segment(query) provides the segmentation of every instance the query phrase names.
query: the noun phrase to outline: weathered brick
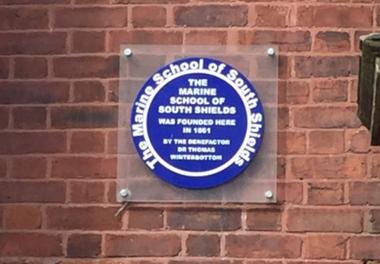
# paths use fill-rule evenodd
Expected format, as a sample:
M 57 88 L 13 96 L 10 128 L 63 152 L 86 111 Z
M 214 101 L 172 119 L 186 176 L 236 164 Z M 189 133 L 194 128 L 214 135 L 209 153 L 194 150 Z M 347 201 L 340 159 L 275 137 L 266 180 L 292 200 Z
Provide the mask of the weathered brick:
M 188 45 L 207 45 L 216 44 L 214 45 L 222 44 L 226 44 L 227 40 L 227 32 L 225 31 L 209 30 L 192 30 L 188 32 L 185 35 L 184 43 Z
M 51 113 L 51 126 L 54 128 L 108 128 L 117 127 L 118 119 L 118 108 L 114 106 L 69 106 L 65 107 L 60 107 L 52 108 Z
M 177 45 L 182 44 L 183 38 L 183 33 L 179 31 L 169 31 L 147 30 L 135 30 L 131 31 L 121 30 L 110 31 L 109 35 L 110 41 L 110 50 L 113 52 L 120 52 L 121 45 L 125 45 L 126 43 L 131 44 L 149 44 L 172 45 Z
M 72 35 L 72 52 L 75 53 L 87 53 L 104 52 L 105 50 L 105 32 L 89 31 L 75 31 Z
M 180 230 L 207 230 L 211 231 L 226 230 L 238 230 L 241 226 L 241 214 L 240 210 L 234 209 L 229 210 L 225 209 L 184 209 L 182 210 L 178 209 L 174 209 L 167 212 L 167 224 L 171 229 Z
M 0 58 L 0 79 L 7 79 L 9 75 L 9 59 L 7 58 Z
M 380 210 L 376 209 L 369 211 L 369 220 L 366 226 L 366 231 L 370 233 L 380 233 Z
M 344 185 L 340 183 L 313 182 L 308 184 L 308 204 L 317 205 L 338 205 L 344 203 Z
M 104 202 L 105 190 L 105 184 L 102 182 L 82 182 L 74 181 L 76 182 L 71 182 L 69 185 L 69 201 L 72 203 L 100 203 Z
M 348 131 L 346 132 L 347 144 L 346 150 L 356 153 L 368 153 L 370 149 L 370 145 L 371 137 L 370 132 L 366 129 L 360 129 L 362 130 Z
M 6 5 L 33 5 L 38 4 L 42 5 L 53 4 L 66 4 L 70 3 L 70 0 L 0 0 L 0 3 Z
M 54 158 L 52 162 L 52 178 L 67 178 L 65 179 L 73 178 L 86 178 L 91 179 L 95 178 L 99 179 L 104 178 L 116 178 L 116 167 L 117 163 L 115 158 L 108 158 L 86 157 L 64 157 L 60 158 Z
M 351 46 L 350 41 L 350 37 L 349 33 L 345 32 L 331 31 L 321 31 L 323 32 L 318 32 L 315 38 L 314 45 L 314 50 L 316 51 L 327 52 L 340 52 L 349 51 Z
M 345 254 L 346 250 L 345 250 L 348 238 L 343 236 L 327 235 L 311 235 L 306 237 L 305 244 L 305 248 L 306 258 L 313 259 L 345 259 Z
M 175 23 L 180 26 L 197 27 L 220 27 L 241 26 L 245 26 L 247 23 L 248 8 L 244 5 L 204 5 L 200 6 L 179 6 L 174 8 Z
M 293 208 L 295 209 L 288 209 L 287 226 L 288 231 L 295 232 L 351 232 L 358 233 L 363 230 L 362 223 L 362 215 L 359 210 L 347 209 L 330 209 L 308 208 Z
M 67 257 L 79 258 L 83 258 L 96 257 L 100 255 L 101 251 L 101 239 L 102 241 L 101 235 L 89 234 L 73 234 L 68 237 L 67 251 Z
M 44 107 L 18 107 L 13 109 L 13 126 L 14 128 L 23 129 L 39 129 L 46 128 L 47 112 L 46 108 Z
M 0 23 L 0 30 L 5 30 L 26 29 L 47 29 L 49 20 L 48 15 L 48 10 L 44 8 L 6 8 L 2 7 L 4 8 L 0 8 L 0 16 L 2 19 Z
M 281 224 L 282 212 L 281 208 L 258 208 L 256 209 L 252 209 L 247 211 L 247 217 L 246 222 L 247 228 L 248 230 L 269 231 L 277 231 L 281 230 Z
M 70 148 L 71 152 L 76 153 L 103 153 L 105 148 L 105 134 L 99 131 L 79 131 L 77 132 L 73 132 L 71 137 Z
M 2 40 L 0 43 L 0 54 L 10 55 L 11 54 L 62 54 L 66 52 L 66 33 L 56 32 L 32 32 L 28 33 L 0 33 L 0 39 Z M 26 38 L 29 41 L 25 41 Z M 46 45 L 47 42 L 50 45 Z
M 110 8 L 100 7 L 78 7 L 74 8 L 59 8 L 55 10 L 55 21 L 54 25 L 58 28 L 71 28 L 75 27 L 88 28 L 99 28 L 118 27 L 122 27 L 127 26 L 127 8 L 121 7 L 114 7 Z
M 274 27 L 285 27 L 289 25 L 289 18 L 290 8 L 287 6 L 262 5 L 261 5 L 256 5 L 254 8 L 254 15 L 250 17 L 250 19 L 255 26 Z
M 137 6 L 132 8 L 132 23 L 134 27 L 164 27 L 166 24 L 166 11 L 165 7 L 157 6 Z
M 15 70 L 14 74 L 15 78 L 43 78 L 47 77 L 48 71 L 47 60 L 44 58 L 15 58 Z
M 358 71 L 358 58 L 354 56 L 296 56 L 294 60 L 295 62 L 294 68 L 296 77 L 303 78 L 310 78 L 311 76 L 318 77 L 343 77 L 352 75 L 356 75 Z
M 353 182 L 349 184 L 349 203 L 352 205 L 380 205 L 380 182 Z
M 283 154 L 304 154 L 306 151 L 306 136 L 304 132 L 279 132 L 278 135 L 278 153 Z
M 5 178 L 7 175 L 7 163 L 5 159 L 0 159 L 0 178 Z
M 374 178 L 380 178 L 380 155 L 373 155 L 371 161 L 371 172 L 370 176 Z
M 294 124 L 296 127 L 307 128 L 336 128 L 353 127 L 357 127 L 361 124 L 358 119 L 354 110 L 350 108 L 337 106 L 321 107 L 314 107 L 308 106 L 303 108 L 298 108 L 294 110 Z
M 0 129 L 8 128 L 9 124 L 9 109 L 7 108 L 0 108 Z
M 278 107 L 278 119 L 277 121 L 278 129 L 285 129 L 289 127 L 289 117 L 290 119 L 289 112 L 289 108 L 287 107 Z
M 74 101 L 77 102 L 103 102 L 105 99 L 105 88 L 103 83 L 99 81 L 76 81 L 78 82 L 74 82 Z
M 282 103 L 291 104 L 304 104 L 308 102 L 310 94 L 310 86 L 308 82 L 300 81 L 283 81 L 279 83 L 278 89 L 279 97 L 278 99 L 280 104 Z
M 360 236 L 356 237 L 352 237 L 350 240 L 349 252 L 350 258 L 355 259 L 361 260 L 366 259 L 380 259 L 380 236 Z
M 318 130 L 316 131 L 311 131 L 309 134 L 308 148 L 308 152 L 312 154 L 332 154 L 343 153 L 345 150 L 344 130 L 337 131 L 331 130 Z
M 140 257 L 142 256 L 147 257 L 152 256 L 150 257 L 177 256 L 181 249 L 181 241 L 180 237 L 174 234 L 127 234 L 125 235 L 106 235 L 105 240 L 105 255 L 109 257 Z
M 272 44 L 279 45 L 280 51 L 307 51 L 311 49 L 311 39 L 310 32 L 306 31 L 284 31 L 262 30 L 245 30 L 243 31 L 239 31 L 239 43 L 244 45 L 253 44 L 266 44 L 270 43 Z
M 42 215 L 39 207 L 26 205 L 14 205 L 5 208 L 4 213 L 4 227 L 7 229 L 37 229 L 41 228 L 42 220 Z
M 301 183 L 291 182 L 279 182 L 277 185 L 277 200 L 279 203 L 300 204 L 302 203 L 303 199 L 303 187 Z
M 48 229 L 69 230 L 81 229 L 84 230 L 119 230 L 121 227 L 121 223 L 119 219 L 114 216 L 114 215 L 118 208 L 112 207 L 99 207 L 93 206 L 91 207 L 50 207 L 46 208 L 47 220 L 46 224 Z
M 218 235 L 208 235 L 202 234 L 200 235 L 190 234 L 187 239 L 186 242 L 186 247 L 187 251 L 186 252 L 188 256 L 197 256 L 212 257 L 219 256 L 220 254 L 220 239 Z
M 69 84 L 64 82 L 41 82 L 35 81 L 31 82 L 27 81 L 19 81 L 15 82 L 5 82 L 1 83 L 0 90 L 1 97 L 0 98 L 0 104 L 25 104 L 42 103 L 40 104 L 67 102 L 69 97 Z
M 10 175 L 13 178 L 26 178 L 24 179 L 31 178 L 45 178 L 46 174 L 47 167 L 47 163 L 46 158 L 40 157 L 18 157 L 12 159 L 12 165 Z
M 87 77 L 106 78 L 117 77 L 119 73 L 119 56 L 109 56 L 105 57 L 95 56 L 80 56 L 78 57 L 61 57 L 53 59 L 54 73 L 56 77 L 75 78 L 89 78 Z
M 297 11 L 297 25 L 301 26 L 328 27 L 344 28 L 353 27 L 372 27 L 372 11 L 371 7 L 367 6 L 358 6 L 324 5 L 320 6 L 300 6 Z
M 21 181 L 14 182 L 8 181 L 6 182 L 2 182 L 0 186 L 0 202 L 14 203 L 17 202 L 26 202 L 33 203 L 31 202 L 52 203 L 61 203 L 65 201 L 65 190 L 66 186 L 64 182 L 50 181 L 45 181 L 41 182 L 35 181 Z
M 347 102 L 348 98 L 348 90 L 349 82 L 344 80 L 323 80 L 319 81 L 315 81 L 314 83 L 313 92 L 313 101 L 318 103 L 323 102 Z
M 62 153 L 66 151 L 66 135 L 62 132 L 4 132 L 0 134 L 0 145 L 2 146 L 0 149 L 0 154 L 5 154 L 9 155 L 18 154 L 41 153 Z
M 226 255 L 230 257 L 253 258 L 298 258 L 301 254 L 302 240 L 301 238 L 289 235 L 261 235 L 257 234 L 249 235 L 243 235 L 231 234 L 226 236 Z
M 31 233 L 0 233 L 0 256 L 8 256 L 23 257 L 21 256 L 30 257 L 45 257 L 62 256 L 62 240 L 60 236 L 53 234 Z
M 133 209 L 129 210 L 128 227 L 128 228 L 135 229 L 144 229 L 148 230 L 159 229 L 163 228 L 163 210 L 159 209 L 143 208 L 135 208 L 137 209 Z

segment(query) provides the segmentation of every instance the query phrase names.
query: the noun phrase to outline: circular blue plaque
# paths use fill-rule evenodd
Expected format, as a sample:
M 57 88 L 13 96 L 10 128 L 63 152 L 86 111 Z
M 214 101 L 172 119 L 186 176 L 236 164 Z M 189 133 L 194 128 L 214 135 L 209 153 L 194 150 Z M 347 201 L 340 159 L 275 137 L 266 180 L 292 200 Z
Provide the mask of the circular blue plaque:
M 169 183 L 179 187 L 191 189 L 203 189 L 217 186 L 231 180 L 237 176 L 244 170 L 259 151 L 264 133 L 264 113 L 263 106 L 255 89 L 243 74 L 229 65 L 214 59 L 202 57 L 192 57 L 175 61 L 161 68 L 146 81 L 137 95 L 132 107 L 131 120 L 131 129 L 134 144 L 138 153 L 147 166 L 159 177 Z

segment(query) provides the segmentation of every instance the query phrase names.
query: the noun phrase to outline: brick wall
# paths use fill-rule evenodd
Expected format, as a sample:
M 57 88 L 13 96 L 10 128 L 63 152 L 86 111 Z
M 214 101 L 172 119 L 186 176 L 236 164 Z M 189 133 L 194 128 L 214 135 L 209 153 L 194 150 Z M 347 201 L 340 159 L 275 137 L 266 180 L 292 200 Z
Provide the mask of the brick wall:
M 356 99 L 358 60 L 358 36 L 380 29 L 380 3 L 376 0 L 311 0 L 305 1 L 221 0 L 0 0 L 0 263 L 55 264 L 138 264 L 158 263 L 163 264 L 214 263 L 245 264 L 285 264 L 320 263 L 341 264 L 380 263 L 380 148 L 369 148 L 369 137 L 356 118 Z M 279 99 L 280 105 L 279 136 L 278 203 L 274 205 L 198 205 L 134 204 L 119 220 L 113 216 L 117 208 L 115 201 L 115 132 L 117 124 L 117 84 L 119 47 L 120 43 L 199 44 L 252 44 L 273 43 L 281 45 Z

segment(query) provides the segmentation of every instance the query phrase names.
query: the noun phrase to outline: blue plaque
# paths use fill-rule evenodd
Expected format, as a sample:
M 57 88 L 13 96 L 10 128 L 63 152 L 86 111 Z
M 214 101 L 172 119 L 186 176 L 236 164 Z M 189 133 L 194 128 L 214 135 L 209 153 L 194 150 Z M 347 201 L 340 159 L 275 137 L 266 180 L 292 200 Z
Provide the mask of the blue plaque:
M 217 186 L 231 180 L 237 176 L 244 170 L 259 151 L 264 136 L 264 113 L 263 106 L 255 89 L 243 74 L 229 65 L 214 59 L 202 57 L 192 57 L 174 61 L 160 69 L 147 80 L 137 95 L 132 107 L 131 120 L 131 131 L 136 150 L 148 167 L 159 177 L 169 183 L 179 187 L 191 189 L 204 189 Z

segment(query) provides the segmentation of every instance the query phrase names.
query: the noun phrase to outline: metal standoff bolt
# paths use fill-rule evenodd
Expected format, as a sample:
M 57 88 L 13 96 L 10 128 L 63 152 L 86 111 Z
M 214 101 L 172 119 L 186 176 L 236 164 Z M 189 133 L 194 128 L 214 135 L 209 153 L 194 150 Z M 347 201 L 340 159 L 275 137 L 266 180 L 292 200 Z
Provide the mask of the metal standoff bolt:
M 125 199 L 126 198 L 130 196 L 131 195 L 131 191 L 130 193 L 129 189 L 125 188 L 123 189 L 121 189 L 119 193 L 121 197 Z
M 126 50 L 125 48 L 123 52 L 126 57 L 128 57 L 132 56 L 132 50 L 130 48 L 126 48 Z
M 270 199 L 274 198 L 273 197 L 273 195 L 272 191 L 269 190 L 265 192 L 265 198 Z
M 268 48 L 267 50 L 267 54 L 268 56 L 272 56 L 276 53 L 275 52 L 274 48 L 270 47 L 272 48 Z

